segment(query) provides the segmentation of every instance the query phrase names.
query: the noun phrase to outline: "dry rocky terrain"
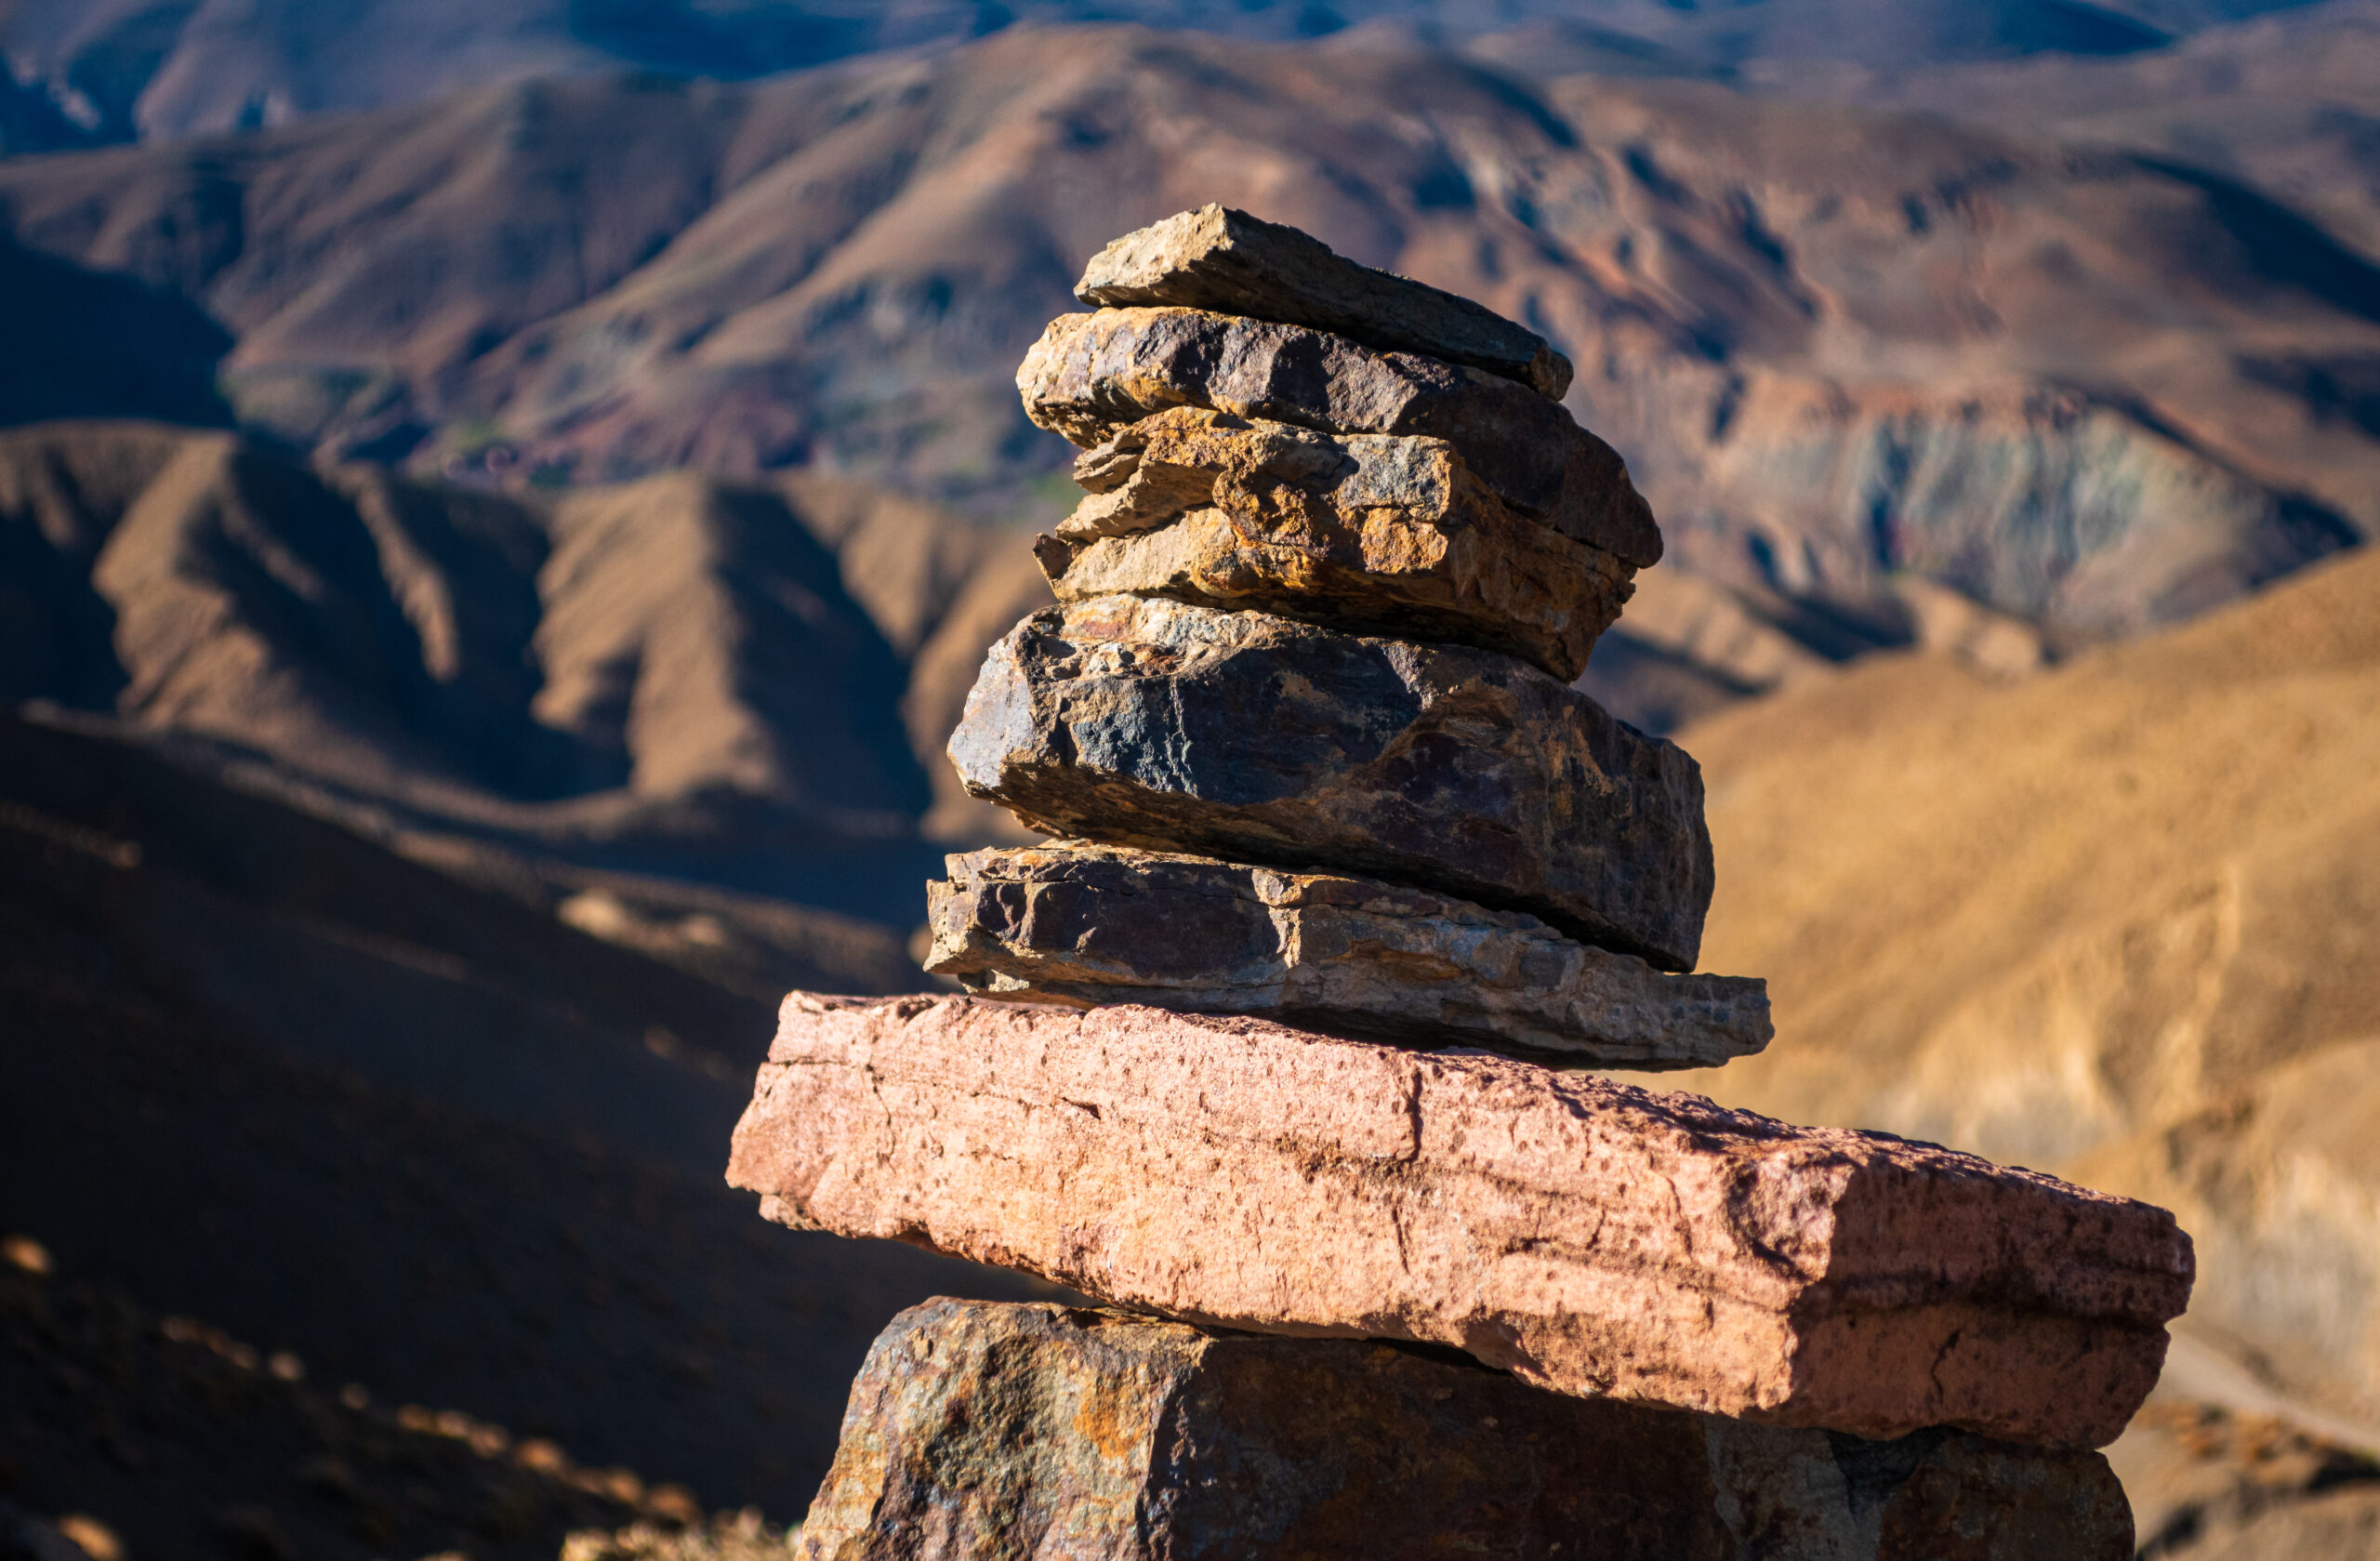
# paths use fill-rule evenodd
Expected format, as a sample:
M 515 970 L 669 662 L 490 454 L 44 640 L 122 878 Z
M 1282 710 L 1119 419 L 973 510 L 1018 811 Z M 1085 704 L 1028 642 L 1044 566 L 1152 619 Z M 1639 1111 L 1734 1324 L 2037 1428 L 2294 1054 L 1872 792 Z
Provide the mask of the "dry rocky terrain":
M 2197 1242 L 2201 1277 L 2180 1332 L 2280 1390 L 2268 1406 L 2380 1450 L 2380 1355 L 2374 1342 L 2373 1061 L 2380 1042 L 2379 856 L 2380 617 L 2373 609 L 2380 559 L 2363 554 L 2325 566 L 2187 628 L 2093 654 L 2030 681 L 1995 682 L 1942 657 L 1884 656 L 1692 728 L 1682 738 L 1705 763 L 1721 874 L 1704 948 L 1717 967 L 1768 972 L 1778 1036 L 1764 1053 L 1686 1080 L 1729 1103 L 1790 1117 L 1883 1128 L 2049 1170 L 2171 1207 Z M 2235 1495 L 2197 1459 L 2159 1453 L 2154 1422 L 2119 1472 L 2171 1510 L 2141 1529 L 2161 1554 L 2368 1554 L 2369 1480 L 2299 1510 L 2290 1493 L 2329 1486 L 2248 1472 Z
M 0 1501 L 98 1514 L 145 1556 L 206 1552 L 551 1554 L 563 1529 L 657 1515 L 394 1416 L 408 1402 L 787 1520 L 823 1472 L 845 1384 L 883 1318 L 930 1291 L 1027 1292 L 915 1253 L 766 1231 L 716 1180 L 775 996 L 790 986 L 877 994 L 921 984 L 904 942 L 943 846 L 1017 838 L 941 755 L 985 649 L 1050 595 L 1014 523 L 1059 520 L 1068 450 L 1022 415 L 1009 372 L 1105 236 L 1209 198 L 1242 205 L 1527 321 L 1578 361 L 1567 405 L 1626 456 L 1669 538 L 1580 686 L 1702 761 L 1722 872 L 1699 968 L 1770 977 L 1776 1043 L 1689 1087 L 1783 1116 L 1934 1138 L 2175 1208 L 2202 1260 L 2187 1339 L 2255 1384 L 2245 1398 L 2181 1372 L 2115 1450 L 2148 1555 L 2360 1557 L 2380 1544 L 2374 1057 L 2380 1057 L 2375 561 L 2323 561 L 2380 527 L 2380 13 L 2351 0 L 2226 25 L 2221 5 L 1608 7 L 1581 22 L 1448 7 L 1443 33 L 1375 23 L 1290 45 L 1307 16 L 1284 6 L 1158 15 L 1241 35 L 1093 27 L 1029 3 L 1012 28 L 976 7 L 802 7 L 749 54 L 759 7 L 455 7 L 444 35 L 370 4 L 317 35 L 286 6 L 25 4 L 0 11 L 0 149 L 85 148 L 0 162 L 1 683 L 0 856 L 0 1232 L 38 1235 L 58 1275 L 7 1278 L 7 1406 L 61 1393 L 92 1429 L 69 1444 L 1 1418 Z M 694 1541 L 646 1529 L 575 1541 L 588 1557 L 774 1546 L 730 1525 Z M 237 1364 L 246 1347 L 304 1362 L 298 1384 Z M 438 55 L 436 39 L 500 22 L 503 46 Z M 816 71 L 725 82 L 727 55 Z M 581 10 L 644 19 L 594 35 Z

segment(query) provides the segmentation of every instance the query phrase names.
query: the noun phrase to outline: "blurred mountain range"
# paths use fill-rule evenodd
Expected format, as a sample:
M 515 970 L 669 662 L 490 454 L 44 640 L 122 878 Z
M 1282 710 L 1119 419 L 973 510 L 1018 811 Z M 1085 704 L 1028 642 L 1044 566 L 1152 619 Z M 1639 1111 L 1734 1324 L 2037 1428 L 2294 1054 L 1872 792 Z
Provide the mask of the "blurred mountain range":
M 2190 123 L 2240 149 L 2226 166 L 2034 120 L 2022 132 L 1857 102 L 1805 101 L 1694 77 L 1535 76 L 1376 28 L 1287 46 L 1138 29 L 1014 26 L 963 47 L 879 55 L 744 85 L 616 73 L 490 87 L 426 104 L 255 133 L 0 162 L 0 213 L 29 264 L 95 275 L 232 338 L 219 368 L 226 418 L 293 447 L 483 487 L 576 486 L 687 468 L 744 480 L 791 468 L 832 471 L 996 522 L 1050 517 L 1063 502 L 1064 445 L 1024 422 L 1008 378 L 1086 256 L 1115 232 L 1211 198 L 1299 224 L 1352 254 L 1483 298 L 1554 335 L 1583 366 L 1570 403 L 1621 448 L 1665 521 L 1676 570 L 1603 655 L 1591 685 L 1625 713 L 1659 726 L 1868 648 L 1985 635 L 2000 657 L 2039 655 L 2189 616 L 2380 526 L 2380 270 L 2351 231 L 2265 192 L 2243 166 L 2329 166 L 2355 155 L 2353 86 L 2380 78 L 2380 7 L 2315 9 L 2201 34 L 2188 46 L 2236 73 Z M 2124 94 L 2040 63 L 2040 94 L 2099 120 Z M 2167 51 L 2099 62 L 2142 101 L 2175 66 Z M 171 333 L 102 330 L 86 378 Z M 2374 203 L 2342 175 L 2330 205 L 2351 216 Z M 2285 29 L 2320 33 L 2320 48 L 2281 48 Z M 156 416 L 170 385 L 121 408 Z

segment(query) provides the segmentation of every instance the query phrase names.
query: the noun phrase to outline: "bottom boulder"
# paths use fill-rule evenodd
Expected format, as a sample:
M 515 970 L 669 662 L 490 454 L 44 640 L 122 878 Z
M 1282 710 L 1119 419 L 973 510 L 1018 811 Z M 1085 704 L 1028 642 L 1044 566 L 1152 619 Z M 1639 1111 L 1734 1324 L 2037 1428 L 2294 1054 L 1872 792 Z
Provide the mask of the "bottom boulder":
M 811 1561 L 1192 1561 L 1296 1556 L 1316 1561 L 1499 1555 L 1616 1561 L 2120 1561 L 2133 1552 L 2131 1514 L 2106 1461 L 2096 1452 L 2041 1450 L 1940 1429 L 1882 1442 L 1553 1394 L 1441 1352 L 1368 1342 L 1239 1334 L 1116 1311 L 937 1299 L 899 1315 L 876 1342 L 853 1387 L 835 1462 L 802 1529 L 800 1554 Z

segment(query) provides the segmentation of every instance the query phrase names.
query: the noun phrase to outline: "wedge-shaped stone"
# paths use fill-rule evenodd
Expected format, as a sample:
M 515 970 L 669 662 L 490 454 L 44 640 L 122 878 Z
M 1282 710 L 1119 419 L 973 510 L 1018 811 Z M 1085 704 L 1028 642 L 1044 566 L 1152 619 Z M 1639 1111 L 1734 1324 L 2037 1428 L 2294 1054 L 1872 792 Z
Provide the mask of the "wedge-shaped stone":
M 1126 591 L 1279 613 L 1353 630 L 1475 645 L 1524 657 L 1567 682 L 1582 673 L 1596 638 L 1619 615 L 1634 571 L 1612 553 L 1572 540 L 1511 509 L 1478 482 L 1447 441 L 1412 436 L 1329 434 L 1197 408 L 1174 408 L 1130 426 L 1078 463 L 1092 492 L 1036 551 L 1062 602 Z
M 1174 405 L 1194 405 L 1335 433 L 1404 434 L 1446 439 L 1474 473 L 1504 501 L 1575 540 L 1606 549 L 1638 569 L 1659 562 L 1661 535 L 1620 456 L 1554 403 L 1499 376 L 1409 352 L 1381 352 L 1329 332 L 1193 310 L 1159 308 L 1110 310 L 1058 317 L 1029 351 L 1016 380 L 1029 418 L 1086 448 L 1100 446 L 1125 426 Z
M 925 968 L 990 995 L 1078 1004 L 1136 1002 L 1182 1012 L 1259 1014 L 1344 1033 L 1436 1046 L 1467 1045 L 1558 1062 L 1641 1070 L 1711 1066 L 1760 1051 L 1773 1035 L 1764 982 L 1738 977 L 1659 974 L 1639 959 L 1582 946 L 1529 918 L 1374 880 L 1072 842 L 1051 848 L 993 848 L 947 858 L 949 880 L 928 886 L 933 943 Z
M 1474 1052 L 1422 1052 L 1320 1036 L 1255 1018 L 1181 1015 L 1133 1004 L 1078 1011 L 965 998 L 826 999 L 794 993 L 734 1140 L 728 1177 L 782 1223 L 886 1237 L 1040 1274 L 1102 1299 L 1202 1322 L 1276 1332 L 1367 1335 L 1448 1344 L 1549 1389 L 1885 1438 L 1940 1424 L 2030 1443 L 2089 1447 L 2116 1436 L 2153 1384 L 2193 1274 L 2189 1243 L 2165 1211 L 1929 1145 L 1846 1131 L 1795 1128 L 1709 1103 Z
M 1262 613 L 1222 611 L 1159 599 L 1108 597 L 1035 613 L 992 648 L 948 747 L 963 785 L 1049 833 L 1265 864 L 1363 873 L 1538 916 L 1571 936 L 1677 971 L 1693 968 L 1713 879 L 1699 769 L 1680 748 L 1621 723 L 1587 697 L 1524 662 L 1476 649 L 1344 635 Z
M 1213 204 L 1170 218 L 1115 240 L 1091 260 L 1074 294 L 1093 306 L 1177 305 L 1328 330 L 1383 350 L 1411 351 L 1483 369 L 1529 386 L 1543 396 L 1559 402 L 1574 377 L 1571 364 L 1540 336 L 1467 298 L 1342 258 L 1301 230 L 1261 220 L 1240 211 Z
M 2094 1452 L 2043 1450 L 1936 1429 L 1887 1443 L 1548 1394 L 1499 1373 L 1380 1343 L 1240 1334 L 1109 1310 L 936 1299 L 897 1316 L 874 1344 L 853 1388 L 836 1461 L 805 1520 L 800 1554 L 812 1561 L 972 1561 L 1004 1555 L 1051 1561 L 1234 1561 L 1293 1555 L 1310 1561 L 1454 1561 L 1485 1555 L 1635 1561 L 2125 1561 L 2132 1554 L 2131 1513 L 2106 1459 Z

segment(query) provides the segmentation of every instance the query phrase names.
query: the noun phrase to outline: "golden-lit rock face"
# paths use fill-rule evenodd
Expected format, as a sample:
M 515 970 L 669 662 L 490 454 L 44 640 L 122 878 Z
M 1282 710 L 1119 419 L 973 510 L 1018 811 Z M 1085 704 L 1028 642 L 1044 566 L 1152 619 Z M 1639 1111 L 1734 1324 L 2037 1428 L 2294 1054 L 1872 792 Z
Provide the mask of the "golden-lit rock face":
M 2380 556 L 2358 553 L 2194 625 L 2016 681 L 1989 680 L 1943 658 L 1892 657 L 1804 681 L 1777 697 L 1692 727 L 1684 736 L 1704 766 L 1721 872 L 1704 949 L 1714 965 L 1768 976 L 1778 1036 L 1765 1053 L 1689 1079 L 1719 1099 L 1796 1119 L 1879 1127 L 2059 1171 L 2169 1206 L 2199 1241 L 2202 1274 L 2188 1324 L 2257 1360 L 2281 1385 L 2335 1413 L 2380 1417 L 2380 1274 L 2370 1243 L 2380 1183 Z
M 1605 549 L 1576 541 L 1505 505 L 1473 475 L 1456 444 L 1428 437 L 1328 433 L 1185 406 L 1156 414 L 1120 430 L 1077 461 L 1078 479 L 1092 491 L 1036 550 L 1062 602 L 1116 593 L 1157 594 L 1223 607 L 1252 607 L 1360 631 L 1470 644 L 1519 655 L 1567 682 L 1583 672 L 1595 640 L 1626 602 L 1635 569 Z
M 1121 427 L 1170 407 L 1186 405 L 1338 433 L 1417 435 L 1446 441 L 1497 497 L 1570 538 L 1611 551 L 1633 567 L 1647 566 L 1661 558 L 1660 533 L 1619 455 L 1558 404 L 1499 376 L 1407 352 L 1375 351 L 1354 340 L 1305 327 L 1187 309 L 1133 308 L 1059 316 L 1032 346 L 1015 374 L 1018 390 L 1031 420 L 1087 448 L 1104 445 Z

